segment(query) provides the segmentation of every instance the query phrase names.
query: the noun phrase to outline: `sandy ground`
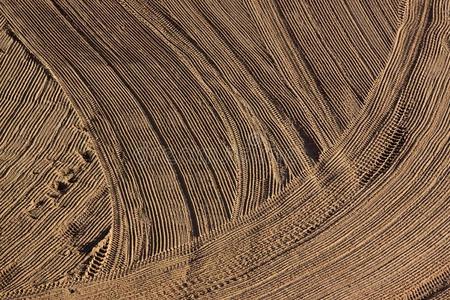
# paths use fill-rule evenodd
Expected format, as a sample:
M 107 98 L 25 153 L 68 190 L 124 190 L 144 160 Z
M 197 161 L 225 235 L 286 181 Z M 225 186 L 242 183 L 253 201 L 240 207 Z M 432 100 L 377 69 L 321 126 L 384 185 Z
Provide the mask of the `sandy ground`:
M 446 0 L 333 0 L 329 1 L 257 0 L 0 0 L 0 299 L 450 299 L 450 2 Z

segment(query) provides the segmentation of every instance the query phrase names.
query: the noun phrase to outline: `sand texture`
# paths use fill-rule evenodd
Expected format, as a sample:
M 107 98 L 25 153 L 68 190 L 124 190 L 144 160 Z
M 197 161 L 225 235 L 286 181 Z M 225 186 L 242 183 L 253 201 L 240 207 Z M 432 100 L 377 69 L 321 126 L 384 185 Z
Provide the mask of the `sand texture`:
M 0 299 L 338 299 L 450 299 L 450 0 L 0 0 Z

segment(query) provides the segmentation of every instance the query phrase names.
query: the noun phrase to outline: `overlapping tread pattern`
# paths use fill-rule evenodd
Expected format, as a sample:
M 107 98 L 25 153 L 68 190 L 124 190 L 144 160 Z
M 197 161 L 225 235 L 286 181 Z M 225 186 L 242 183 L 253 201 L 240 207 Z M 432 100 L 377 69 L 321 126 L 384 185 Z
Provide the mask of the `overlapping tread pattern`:
M 65 167 L 49 185 L 47 197 L 57 205 L 66 202 L 83 171 L 95 185 L 77 193 L 87 201 L 70 212 L 57 214 L 66 218 L 57 236 L 62 244 L 80 253 L 76 258 L 64 258 L 75 266 L 58 282 L 55 269 L 32 289 L 24 288 L 29 280 L 15 260 L 0 271 L 0 285 L 10 297 L 42 294 L 42 298 L 139 298 L 195 299 L 204 297 L 242 299 L 294 299 L 301 295 L 306 299 L 421 299 L 445 297 L 449 286 L 449 189 L 449 114 L 450 67 L 448 3 L 444 0 L 396 1 L 333 1 L 326 8 L 321 1 L 252 1 L 248 0 L 208 1 L 162 1 L 122 0 L 118 1 L 24 0 L 16 7 L 12 0 L 1 0 L 1 7 L 19 39 L 37 58 L 29 63 L 60 96 L 50 96 L 71 112 L 61 127 L 81 120 L 90 135 L 79 144 L 93 143 L 75 154 L 84 167 Z M 22 44 L 0 37 L 6 58 L 15 46 L 27 55 Z M 35 200 L 30 219 L 39 221 L 44 204 Z M 77 56 L 63 48 L 61 40 L 77 51 Z M 52 72 L 54 81 L 37 60 Z M 43 12 L 48 18 L 40 19 L 35 12 Z M 25 97 L 36 93 L 30 87 Z M 54 34 L 45 33 L 52 26 Z
M 0 217 L 2 221 L 0 226 L 0 279 L 1 291 L 5 292 L 28 286 L 35 287 L 70 277 L 71 270 L 83 260 L 82 246 L 90 242 L 98 232 L 111 224 L 111 213 L 109 196 L 101 168 L 92 151 L 91 142 L 80 121 L 60 87 L 50 75 L 16 38 L 7 27 L 2 17 L 0 36 L 2 52 L 0 56 L 0 104 L 1 108 L 0 127 L 0 192 L 1 204 Z

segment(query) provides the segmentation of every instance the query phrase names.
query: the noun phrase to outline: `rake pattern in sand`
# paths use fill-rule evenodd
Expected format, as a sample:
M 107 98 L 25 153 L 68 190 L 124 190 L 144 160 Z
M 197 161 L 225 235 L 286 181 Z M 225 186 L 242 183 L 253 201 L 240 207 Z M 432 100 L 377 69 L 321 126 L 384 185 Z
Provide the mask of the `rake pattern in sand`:
M 306 1 L 280 0 L 173 1 L 115 0 L 0 0 L 0 294 L 3 298 L 82 299 L 428 299 L 447 299 L 450 282 L 450 185 L 449 178 L 450 154 L 450 3 L 446 0 L 360 0 Z

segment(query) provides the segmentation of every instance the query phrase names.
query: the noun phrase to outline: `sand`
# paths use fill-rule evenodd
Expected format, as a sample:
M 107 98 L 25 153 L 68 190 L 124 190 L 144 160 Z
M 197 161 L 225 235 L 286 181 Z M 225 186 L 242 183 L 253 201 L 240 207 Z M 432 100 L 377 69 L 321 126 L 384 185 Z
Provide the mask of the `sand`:
M 337 0 L 325 1 L 261 0 L 0 0 L 0 299 L 450 299 L 450 2 L 446 0 Z

